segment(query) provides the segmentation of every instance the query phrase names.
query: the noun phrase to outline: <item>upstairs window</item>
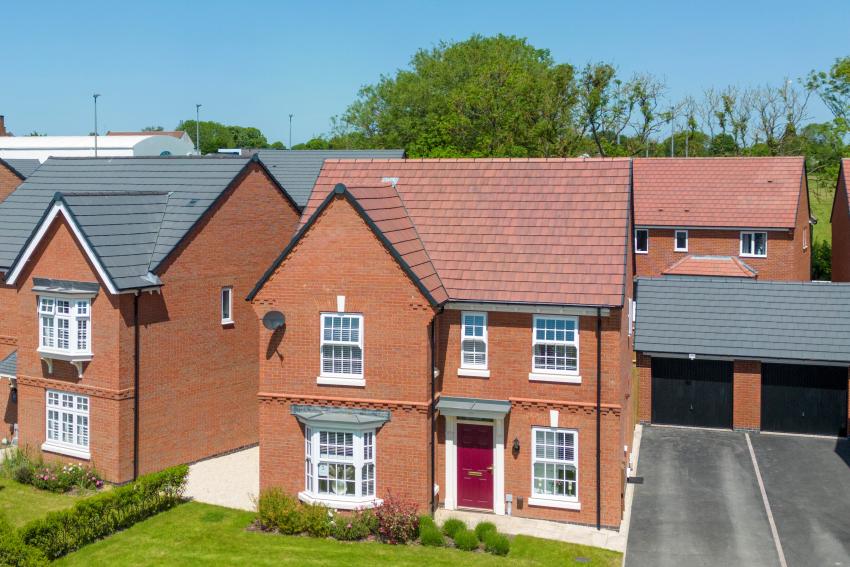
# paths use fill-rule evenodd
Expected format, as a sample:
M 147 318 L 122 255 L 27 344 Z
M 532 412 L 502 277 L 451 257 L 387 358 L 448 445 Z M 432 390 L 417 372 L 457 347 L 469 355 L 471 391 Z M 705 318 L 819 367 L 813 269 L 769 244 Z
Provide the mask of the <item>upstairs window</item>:
M 356 314 L 332 313 L 321 315 L 321 377 L 363 379 L 363 316 Z
M 640 253 L 648 253 L 648 229 L 635 229 L 635 252 Z
M 88 355 L 92 354 L 90 340 L 91 332 L 90 321 L 91 299 L 76 299 L 57 297 L 39 296 L 38 300 L 39 332 L 39 351 L 46 353 Z
M 674 250 L 678 252 L 688 252 L 688 230 L 676 230 L 675 233 L 675 244 Z
M 533 320 L 533 371 L 541 373 L 568 374 L 578 374 L 578 319 L 574 317 L 536 315 Z
M 741 232 L 740 239 L 740 252 L 741 256 L 756 257 L 766 257 L 767 255 L 766 245 L 767 239 L 767 232 Z
M 486 369 L 488 364 L 487 357 L 487 314 L 478 312 L 462 312 L 461 345 L 461 367 L 472 369 Z
M 232 287 L 222 287 L 220 296 L 221 302 L 221 324 L 225 325 L 234 323 L 232 316 Z

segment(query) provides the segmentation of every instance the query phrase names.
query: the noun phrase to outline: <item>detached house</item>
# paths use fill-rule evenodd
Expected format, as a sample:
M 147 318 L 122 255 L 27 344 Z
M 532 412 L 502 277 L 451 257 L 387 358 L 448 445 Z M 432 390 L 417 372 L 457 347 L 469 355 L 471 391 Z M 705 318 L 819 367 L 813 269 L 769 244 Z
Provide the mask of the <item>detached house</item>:
M 630 244 L 631 161 L 606 159 L 382 160 L 326 160 L 295 236 L 248 297 L 263 325 L 260 341 L 260 487 L 282 487 L 307 502 L 320 502 L 338 509 L 369 507 L 391 494 L 413 499 L 422 510 L 468 508 L 504 515 L 619 527 L 632 435 L 630 304 L 633 271 Z
M 736 277 L 752 279 L 806 281 L 810 279 L 811 249 L 810 214 L 804 157 L 785 157 L 731 158 L 663 158 L 634 160 L 634 245 L 637 276 L 652 277 L 663 275 Z
M 845 159 L 841 162 L 831 214 L 832 240 L 832 282 L 850 282 L 850 159 Z
M 35 159 L 12 159 L 6 160 L 0 159 L 0 202 L 10 195 L 15 188 L 38 168 L 40 164 L 39 160 Z
M 0 378 L 4 388 L 16 382 L 16 391 L 2 398 L 7 420 L 17 417 L 19 445 L 46 458 L 92 462 L 108 481 L 119 482 L 177 463 L 187 462 L 257 443 L 257 390 L 259 325 L 249 305 L 233 298 L 243 298 L 295 231 L 300 210 L 257 159 L 212 159 L 186 158 L 49 159 L 0 205 L 0 267 L 5 275 L 0 294 Z

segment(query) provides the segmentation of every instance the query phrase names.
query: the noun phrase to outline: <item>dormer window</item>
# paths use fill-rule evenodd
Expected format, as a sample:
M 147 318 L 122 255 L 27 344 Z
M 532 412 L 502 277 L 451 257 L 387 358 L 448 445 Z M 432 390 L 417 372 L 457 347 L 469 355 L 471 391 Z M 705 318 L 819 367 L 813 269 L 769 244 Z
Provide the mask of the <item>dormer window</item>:
M 91 355 L 91 346 L 90 342 L 91 332 L 91 300 L 87 298 L 83 299 L 42 296 L 38 297 L 38 314 L 40 319 L 39 352 L 47 354 Z

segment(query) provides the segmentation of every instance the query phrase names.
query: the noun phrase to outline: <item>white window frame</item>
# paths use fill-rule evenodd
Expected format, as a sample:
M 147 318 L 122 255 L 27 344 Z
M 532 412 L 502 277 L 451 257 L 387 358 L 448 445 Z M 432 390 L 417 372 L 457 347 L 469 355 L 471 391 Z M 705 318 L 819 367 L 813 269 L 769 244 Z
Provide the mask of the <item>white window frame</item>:
M 802 237 L 803 251 L 806 251 L 808 248 L 808 238 L 809 226 L 808 224 L 803 227 Z
M 37 351 L 43 355 L 71 361 L 91 360 L 92 352 L 92 302 L 90 297 L 85 297 L 39 294 L 37 298 L 37 310 L 39 334 Z M 67 347 L 60 347 L 59 330 L 63 322 L 67 327 Z M 59 307 L 60 303 L 68 303 L 68 313 L 60 312 Z M 49 327 L 52 332 L 48 335 L 44 332 Z M 52 325 L 45 325 L 46 321 L 50 321 Z M 85 341 L 81 348 L 80 341 Z
M 763 258 L 767 257 L 768 251 L 768 233 L 765 231 L 741 231 L 739 240 L 740 244 L 740 256 L 744 257 Z M 755 249 L 755 235 L 762 234 L 764 235 L 764 254 L 758 254 L 754 253 Z M 745 235 L 750 236 L 751 247 L 751 251 L 744 251 L 744 239 Z
M 90 459 L 91 430 L 90 409 L 90 398 L 84 395 L 50 389 L 45 392 L 45 440 L 42 446 L 42 450 L 83 459 Z M 65 439 L 66 433 L 70 435 L 71 442 Z M 65 430 L 66 424 L 70 427 L 70 431 Z
M 581 384 L 580 369 L 580 347 L 579 343 L 580 327 L 580 320 L 578 316 L 542 315 L 534 315 L 532 320 L 531 339 L 532 346 L 531 351 L 531 371 L 528 378 L 533 381 L 543 381 Z M 535 367 L 535 348 L 536 344 L 546 344 L 570 346 L 574 346 L 576 351 L 576 369 L 556 370 Z M 562 341 L 542 339 L 538 341 L 536 334 L 537 322 L 542 319 L 561 320 L 574 323 L 574 339 Z M 565 329 L 565 333 L 570 332 L 569 328 Z
M 531 477 L 531 491 L 527 502 L 531 506 L 541 506 L 574 510 L 580 510 L 579 496 L 580 498 L 579 454 L 579 436 L 578 431 L 573 429 L 536 426 L 531 430 Z M 535 484 L 535 464 L 539 462 L 546 464 L 552 464 L 572 466 L 575 470 L 575 481 L 569 481 L 575 483 L 575 492 L 573 496 L 536 493 Z M 543 432 L 551 432 L 555 434 L 568 434 L 573 436 L 573 460 L 549 459 L 542 457 L 537 457 L 537 448 L 536 439 L 538 431 Z
M 460 367 L 458 370 L 458 376 L 485 377 L 489 377 L 489 353 L 488 330 L 488 317 L 486 312 L 468 311 L 461 311 L 461 318 L 460 355 Z M 466 321 L 467 317 L 483 317 L 483 326 L 482 337 L 472 336 L 469 340 L 484 342 L 484 360 L 483 364 L 469 363 L 465 361 L 465 356 L 464 343 L 467 339 L 466 331 L 468 327 Z
M 377 446 L 377 430 L 372 427 L 362 429 L 345 425 L 322 424 L 305 426 L 305 479 L 304 490 L 299 493 L 299 499 L 309 503 L 320 503 L 332 508 L 349 510 L 379 506 L 383 501 L 377 497 L 378 489 Z M 343 494 L 324 493 L 319 490 L 323 465 L 350 465 L 354 467 L 354 495 Z M 322 455 L 321 433 L 332 435 L 352 435 L 352 455 Z M 364 473 L 370 464 L 372 473 L 371 478 L 366 478 Z M 370 494 L 365 490 L 371 481 Z
M 688 252 L 688 243 L 689 235 L 687 230 L 682 229 L 674 230 L 674 252 Z M 678 247 L 678 237 L 680 233 L 684 233 L 685 244 L 683 248 Z
M 221 288 L 220 293 L 220 298 L 221 324 L 225 325 L 234 324 L 233 313 L 233 286 L 226 286 Z
M 640 254 L 648 254 L 649 246 L 649 230 L 644 228 L 637 228 L 634 232 L 634 247 L 635 253 Z M 638 247 L 638 236 L 637 236 L 640 231 L 646 233 L 646 249 L 641 251 Z
M 320 316 L 320 339 L 319 352 L 320 358 L 319 365 L 320 373 L 317 379 L 317 384 L 330 385 L 357 386 L 365 386 L 365 354 L 363 346 L 365 329 L 363 314 L 343 312 L 322 312 Z M 355 347 L 360 349 L 360 360 L 361 364 L 359 373 L 325 372 L 324 367 L 325 358 L 324 353 L 324 346 L 332 346 Z M 353 318 L 359 321 L 359 329 L 357 341 L 338 341 L 326 339 L 324 332 L 326 319 L 335 317 Z

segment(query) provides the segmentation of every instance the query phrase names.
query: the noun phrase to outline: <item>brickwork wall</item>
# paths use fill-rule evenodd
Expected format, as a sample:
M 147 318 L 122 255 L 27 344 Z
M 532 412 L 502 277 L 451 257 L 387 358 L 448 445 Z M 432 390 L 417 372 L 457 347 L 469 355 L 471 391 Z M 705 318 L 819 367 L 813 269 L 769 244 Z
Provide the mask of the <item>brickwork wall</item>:
M 638 418 L 641 423 L 650 423 L 652 415 L 652 386 L 651 357 L 638 351 L 637 356 L 637 363 L 639 386 L 639 414 Z
M 733 428 L 738 429 L 744 429 L 759 430 L 761 414 L 761 365 L 760 361 L 740 360 L 735 360 L 733 371 Z
M 0 203 L 7 198 L 20 184 L 23 180 L 15 173 L 2 163 L 0 163 Z
M 832 282 L 850 282 L 850 211 L 848 211 L 847 190 L 843 176 L 839 176 L 836 192 L 836 199 L 833 206 L 832 217 Z

